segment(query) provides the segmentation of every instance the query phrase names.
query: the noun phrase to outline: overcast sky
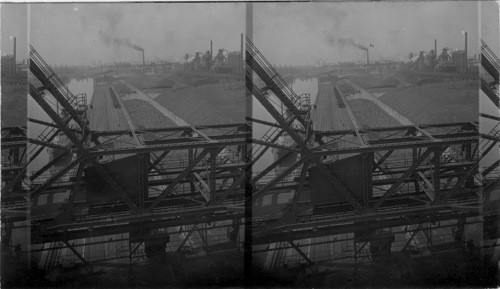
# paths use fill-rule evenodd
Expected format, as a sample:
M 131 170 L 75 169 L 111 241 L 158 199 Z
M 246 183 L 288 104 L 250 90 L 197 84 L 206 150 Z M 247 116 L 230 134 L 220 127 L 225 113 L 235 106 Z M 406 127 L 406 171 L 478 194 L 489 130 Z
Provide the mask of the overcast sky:
M 167 3 L 157 4 L 151 3 L 129 4 L 80 4 L 30 4 L 30 42 L 49 63 L 58 64 L 90 64 L 92 60 L 111 61 L 142 60 L 142 53 L 132 47 L 145 49 L 146 60 L 166 59 L 171 60 L 181 60 L 186 53 L 193 54 L 198 51 L 203 53 L 210 49 L 210 40 L 214 40 L 214 51 L 221 47 L 231 51 L 240 49 L 240 33 L 244 33 L 245 23 L 245 15 L 244 4 L 178 4 Z M 11 17 L 4 22 L 15 21 L 19 18 Z M 13 28 L 12 33 L 21 34 Z M 4 20 L 2 16 L 2 33 Z M 3 41 L 1 49 L 5 49 Z
M 434 39 L 438 40 L 437 46 L 440 53 L 443 47 L 455 49 L 464 49 L 464 38 L 462 31 L 468 31 L 469 54 L 478 53 L 478 3 L 461 1 L 450 2 L 434 1 L 421 2 L 329 3 L 254 3 L 254 42 L 270 61 L 276 64 L 292 63 L 297 64 L 315 63 L 319 58 L 328 61 L 366 60 L 366 52 L 348 43 L 357 44 L 370 48 L 370 59 L 407 59 L 410 52 L 417 53 L 422 50 L 428 51 L 434 48 Z
M 421 50 L 430 50 L 434 48 L 434 39 L 438 39 L 438 52 L 444 47 L 463 49 L 465 40 L 462 31 L 468 31 L 469 55 L 479 52 L 478 47 L 479 35 L 478 30 L 479 12 L 481 10 L 482 36 L 489 43 L 498 43 L 498 5 L 494 2 L 482 2 L 480 7 L 477 2 L 465 1 L 424 1 L 426 2 L 325 3 L 254 3 L 254 42 L 271 62 L 277 64 L 312 64 L 321 59 L 328 61 L 366 60 L 366 53 L 352 45 L 356 44 L 370 48 L 370 59 L 407 59 L 410 52 L 417 53 Z M 204 52 L 209 49 L 209 41 L 214 40 L 214 52 L 221 48 L 240 50 L 240 33 L 245 31 L 245 5 L 241 3 L 174 4 L 170 3 L 110 4 L 30 4 L 30 42 L 50 64 L 89 64 L 94 60 L 108 61 L 141 60 L 142 54 L 133 48 L 144 47 L 147 60 L 165 59 L 170 60 L 181 60 L 186 53 Z M 1 42 L 2 54 L 12 54 L 12 35 L 17 37 L 19 59 L 26 53 L 27 25 L 27 5 L 6 4 L 1 6 Z
M 0 15 L 0 30 L 1 54 L 3 55 L 7 54 L 11 55 L 13 51 L 13 41 L 12 39 L 15 35 L 16 39 L 18 60 L 21 59 L 27 59 L 27 13 L 26 5 L 22 4 L 2 4 L 0 7 L 1 14 Z

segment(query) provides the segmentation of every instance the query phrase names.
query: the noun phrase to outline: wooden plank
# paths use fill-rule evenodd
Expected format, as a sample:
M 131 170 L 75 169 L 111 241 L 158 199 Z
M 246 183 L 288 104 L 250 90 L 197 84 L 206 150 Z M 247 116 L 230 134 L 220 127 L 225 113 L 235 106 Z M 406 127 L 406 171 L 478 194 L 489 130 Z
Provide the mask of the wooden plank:
M 319 131 L 331 131 L 353 129 L 354 125 L 347 111 L 346 107 L 340 107 L 337 98 L 335 97 L 333 85 L 320 85 L 318 91 L 316 103 L 315 113 L 313 113 L 313 122 L 314 130 Z

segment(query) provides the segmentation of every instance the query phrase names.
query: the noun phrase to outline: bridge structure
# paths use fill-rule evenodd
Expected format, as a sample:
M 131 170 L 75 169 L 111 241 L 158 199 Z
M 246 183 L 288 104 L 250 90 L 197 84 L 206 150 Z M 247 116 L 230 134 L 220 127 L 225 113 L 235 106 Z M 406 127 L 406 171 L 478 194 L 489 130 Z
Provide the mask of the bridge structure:
M 29 118 L 29 122 L 45 127 L 40 135 L 31 136 L 22 128 L 2 129 L 2 150 L 12 156 L 9 167 L 3 164 L 2 219 L 12 231 L 16 222 L 28 220 L 33 253 L 39 254 L 40 262 L 50 267 L 62 260 L 57 252 L 66 251 L 73 261 L 88 266 L 115 259 L 123 259 L 131 263 L 141 258 L 164 254 L 167 246 L 178 252 L 186 248 L 208 248 L 225 244 L 235 250 L 245 242 L 250 245 L 256 261 L 262 255 L 270 270 L 288 262 L 284 256 L 293 251 L 298 260 L 315 269 L 324 256 L 313 248 L 342 241 L 350 243 L 349 255 L 338 259 L 374 262 L 387 259 L 391 252 L 415 250 L 414 242 L 422 236 L 427 250 L 437 253 L 449 235 L 455 244 L 464 244 L 464 227 L 471 224 L 482 225 L 485 218 L 492 220 L 499 215 L 494 206 L 485 205 L 496 187 L 498 162 L 486 167 L 481 166 L 484 157 L 499 146 L 500 132 L 498 124 L 486 134 L 480 132 L 478 123 L 461 122 L 372 128 L 368 130 L 359 127 L 352 113 L 345 112 L 344 121 L 351 123 L 347 129 L 319 129 L 314 127 L 309 95 L 297 95 L 248 38 L 246 44 L 246 88 L 273 118 L 272 122 L 248 117 L 248 123 L 139 129 L 131 127 L 119 130 L 93 130 L 90 125 L 87 101 L 83 95 L 73 95 L 32 46 L 31 48 L 29 95 L 51 120 Z M 110 257 L 89 254 L 87 248 L 115 242 L 128 248 Z M 319 85 L 333 88 L 321 90 L 328 94 L 332 92 L 337 104 L 347 102 L 328 75 L 320 78 Z M 262 171 L 249 173 L 268 150 L 277 151 L 275 160 Z M 33 163 L 47 147 L 59 151 L 51 160 L 33 171 Z M 114 93 L 113 80 L 95 78 L 95 84 L 108 91 L 111 98 Z M 270 127 L 261 139 L 252 137 L 252 122 Z M 498 97 L 489 82 L 486 95 L 498 106 Z M 69 141 L 63 145 L 53 142 L 62 133 Z M 243 224 L 247 227 L 245 239 L 241 231 Z M 499 122 L 497 116 L 482 116 Z M 62 192 L 62 201 L 55 201 Z M 287 201 L 279 200 L 284 193 Z
M 343 121 L 353 123 L 348 130 L 315 130 L 310 111 L 302 109 L 301 97 L 296 95 L 248 38 L 246 51 L 247 77 L 247 88 L 275 120 L 274 124 L 269 123 L 269 132 L 263 139 L 279 143 L 279 135 L 288 135 L 292 140 L 282 154 L 267 168 L 252 179 L 254 218 L 252 240 L 257 261 L 268 270 L 274 270 L 283 264 L 304 263 L 317 270 L 318 262 L 336 259 L 327 251 L 337 247 L 332 246 L 321 253 L 326 244 L 347 242 L 346 254 L 335 257 L 339 262 L 362 261 L 378 262 L 390 258 L 391 253 L 409 251 L 421 235 L 420 250 L 436 252 L 443 247 L 447 234 L 449 243 L 464 244 L 463 228 L 471 224 L 482 226 L 483 218 L 498 218 L 497 209 L 485 204 L 499 176 L 490 174 L 498 168 L 498 161 L 485 168 L 480 166 L 487 154 L 498 147 L 499 136 L 498 124 L 486 133 L 479 133 L 479 123 L 449 123 L 384 127 L 361 130 L 352 114 L 345 113 L 351 118 Z M 335 79 L 328 72 L 319 79 L 319 86 L 335 86 Z M 319 89 L 317 100 L 323 97 L 322 93 L 334 92 L 339 104 L 344 98 L 338 89 Z M 279 195 L 290 191 L 291 201 L 279 206 Z M 277 206 L 265 208 L 271 201 Z M 271 171 L 284 166 L 270 176 Z M 260 156 L 256 155 L 252 163 Z M 259 182 L 262 177 L 266 182 Z
M 11 166 L 2 166 L 5 184 L 2 196 L 2 220 L 13 224 L 27 218 L 30 224 L 31 251 L 40 255 L 39 263 L 48 266 L 56 264 L 62 250 L 71 255 L 71 261 L 88 265 L 120 258 L 131 261 L 148 256 L 165 253 L 166 238 L 170 240 L 174 251 L 225 244 L 237 250 L 241 242 L 238 236 L 244 213 L 243 203 L 247 145 L 251 133 L 247 124 L 240 123 L 206 126 L 163 127 L 138 130 L 130 126 L 112 130 L 93 130 L 90 110 L 84 97 L 72 93 L 34 49 L 30 46 L 30 72 L 29 95 L 51 120 L 29 118 L 30 122 L 43 127 L 41 134 L 36 136 L 5 130 L 6 137 L 2 139 L 2 149 L 10 150 L 15 157 Z M 99 247 L 106 243 L 119 243 L 128 242 L 127 252 L 111 257 L 85 254 L 91 246 Z M 120 104 L 111 78 L 97 77 L 94 84 L 99 91 L 107 91 L 117 108 Z M 48 148 L 57 151 L 49 161 L 37 168 L 33 163 Z M 61 135 L 67 139 L 67 143 L 55 142 Z

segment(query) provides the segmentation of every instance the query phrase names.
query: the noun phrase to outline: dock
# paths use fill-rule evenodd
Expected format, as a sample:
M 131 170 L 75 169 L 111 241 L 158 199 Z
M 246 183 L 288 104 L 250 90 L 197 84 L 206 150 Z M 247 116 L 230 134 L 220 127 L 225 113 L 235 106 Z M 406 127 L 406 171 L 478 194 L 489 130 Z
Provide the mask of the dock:
M 91 115 L 89 120 L 90 124 L 90 129 L 93 131 L 103 131 L 126 130 L 132 129 L 126 119 L 122 105 L 118 102 L 119 106 L 114 104 L 110 93 L 111 86 L 107 85 L 97 85 L 94 89 L 92 100 L 90 105 L 91 111 Z
M 328 82 L 319 85 L 317 97 L 315 103 L 313 112 L 311 117 L 313 122 L 313 127 L 315 131 L 327 131 L 350 130 L 355 128 L 355 125 L 349 115 L 346 104 L 342 98 L 337 98 L 334 92 L 335 86 Z
M 138 145 L 140 142 L 135 132 L 136 128 L 127 112 L 123 102 L 113 89 L 111 85 L 95 85 L 94 91 L 90 106 L 89 115 L 89 125 L 91 130 L 103 132 L 103 131 L 130 130 L 132 133 L 133 137 L 125 136 L 121 136 L 111 143 L 111 146 L 118 147 L 132 145 L 130 144 Z

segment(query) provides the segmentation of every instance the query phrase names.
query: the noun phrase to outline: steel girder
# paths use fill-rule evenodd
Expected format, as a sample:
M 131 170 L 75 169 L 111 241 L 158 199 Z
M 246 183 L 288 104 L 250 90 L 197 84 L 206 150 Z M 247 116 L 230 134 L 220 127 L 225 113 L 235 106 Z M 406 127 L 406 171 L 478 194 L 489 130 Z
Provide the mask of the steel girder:
M 257 187 L 253 195 L 253 199 L 260 197 L 270 191 L 288 189 L 296 190 L 293 203 L 295 208 L 299 192 L 306 184 L 305 169 L 303 168 L 299 180 L 283 186 L 278 183 L 306 162 L 310 162 L 317 166 L 320 170 L 336 188 L 344 186 L 336 184 L 335 179 L 326 169 L 318 157 L 351 154 L 361 154 L 385 152 L 382 156 L 375 160 L 371 168 L 359 168 L 375 172 L 379 170 L 384 175 L 400 175 L 388 182 L 391 186 L 382 197 L 375 198 L 374 204 L 364 213 L 358 202 L 350 192 L 340 189 L 339 191 L 355 209 L 345 220 L 333 218 L 329 221 L 325 222 L 325 226 L 331 225 L 338 221 L 349 222 L 353 221 L 359 216 L 368 220 L 378 218 L 382 223 L 391 218 L 383 213 L 388 207 L 382 206 L 387 203 L 404 182 L 413 182 L 418 176 L 417 172 L 426 178 L 422 172 L 430 172 L 431 184 L 435 193 L 439 196 L 441 188 L 440 179 L 452 176 L 458 178 L 453 189 L 444 193 L 450 195 L 459 190 L 475 171 L 475 165 L 467 166 L 456 165 L 454 169 L 459 171 L 446 174 L 452 167 L 442 163 L 441 154 L 448 146 L 459 145 L 478 145 L 479 137 L 477 124 L 464 122 L 412 126 L 403 126 L 365 130 L 358 129 L 328 132 L 312 132 L 314 140 L 322 145 L 316 146 L 298 135 L 308 131 L 309 120 L 301 121 L 305 130 L 298 130 L 287 123 L 287 118 L 278 112 L 261 91 L 270 89 L 281 103 L 296 117 L 304 115 L 297 111 L 293 100 L 288 99 L 289 94 L 279 91 L 280 86 L 275 84 L 273 80 L 276 76 L 272 70 L 262 66 L 267 62 L 260 60 L 255 62 L 254 55 L 263 58 L 252 44 L 246 44 L 253 49 L 247 50 L 247 88 L 277 122 L 277 124 L 252 119 L 252 121 L 273 127 L 280 127 L 287 132 L 296 144 L 292 148 L 300 149 L 300 158 L 262 187 Z M 328 144 L 323 145 L 322 137 L 331 136 L 359 136 L 371 132 L 376 132 L 389 134 L 389 136 L 368 141 L 366 145 L 328 148 Z M 381 166 L 390 158 L 395 150 L 414 150 L 417 156 L 409 166 L 396 172 L 382 170 Z M 449 208 L 446 202 L 442 204 L 435 204 L 431 201 L 423 201 L 429 208 L 429 212 L 437 213 L 446 212 Z M 282 163 L 285 157 L 280 157 L 253 179 L 254 186 L 260 178 Z M 279 241 L 297 240 L 296 234 L 290 231 L 301 230 L 299 224 L 291 224 L 288 239 L 284 236 Z M 413 210 L 418 210 L 418 206 L 401 209 L 397 214 L 398 217 L 412 215 Z M 253 82 L 252 71 L 267 85 L 263 89 L 259 89 Z M 433 154 L 429 168 L 422 167 L 421 163 Z M 274 227 L 277 235 L 289 229 L 284 227 Z M 447 133 L 430 132 L 436 130 L 447 130 Z M 313 231 L 317 231 L 317 227 L 309 227 L 309 224 L 304 224 Z M 270 232 L 265 230 L 263 237 Z M 425 149 L 424 153 L 420 153 L 420 149 Z M 406 135 L 400 137 L 401 132 Z
M 314 221 L 315 220 L 308 221 L 301 219 L 297 223 L 283 226 L 270 228 L 265 230 L 255 230 L 252 241 L 253 245 L 266 244 L 291 240 L 296 240 L 321 237 L 331 235 L 351 233 L 366 230 L 369 222 L 369 229 L 379 229 L 423 223 L 456 219 L 461 216 L 473 218 L 480 215 L 478 211 L 475 212 L 471 211 L 460 212 L 453 209 L 451 205 L 443 206 L 424 207 L 407 212 L 403 212 L 402 210 L 390 212 L 381 212 L 363 215 L 349 215 L 336 217 L 332 216 L 330 219 Z
M 39 124 L 57 129 L 48 142 L 60 131 L 64 132 L 73 144 L 72 151 L 78 155 L 75 160 L 39 186 L 33 192 L 32 197 L 35 198 L 48 188 L 62 176 L 78 165 L 75 182 L 68 182 L 67 188 L 72 189 L 68 203 L 63 206 L 63 212 L 52 221 L 44 221 L 41 228 L 34 227 L 34 234 L 45 240 L 69 240 L 85 235 L 85 231 L 89 228 L 86 223 L 74 223 L 71 217 L 71 209 L 74 205 L 75 191 L 81 182 L 85 164 L 92 164 L 107 183 L 111 186 L 122 202 L 112 205 L 122 210 L 107 215 L 116 218 L 130 217 L 127 222 L 116 225 L 116 220 L 97 231 L 102 235 L 128 232 L 132 227 L 131 222 L 155 219 L 157 223 L 151 221 L 153 228 L 160 226 L 170 226 L 185 222 L 194 224 L 204 222 L 208 219 L 223 220 L 242 218 L 241 209 L 237 204 L 242 201 L 231 197 L 229 211 L 224 204 L 229 195 L 233 194 L 244 178 L 246 172 L 241 169 L 241 165 L 223 166 L 219 164 L 218 155 L 225 148 L 247 146 L 249 137 L 249 126 L 245 124 L 233 124 L 149 129 L 137 131 L 138 134 L 149 133 L 149 138 L 140 146 L 109 149 L 96 142 L 94 147 L 82 143 L 87 141 L 75 135 L 81 131 L 69 128 L 68 123 L 73 120 L 80 124 L 80 113 L 70 109 L 71 102 L 66 102 L 63 96 L 50 82 L 50 77 L 45 77 L 43 71 L 37 67 L 32 67 L 36 75 L 48 84 L 39 89 L 30 84 L 30 94 L 55 123 L 51 123 L 33 120 Z M 157 198 L 153 197 L 148 200 L 141 200 L 136 204 L 126 195 L 113 178 L 96 159 L 100 156 L 110 156 L 121 155 L 137 153 L 142 159 L 140 171 L 144 173 L 140 183 L 146 188 L 166 184 L 167 188 Z M 186 176 L 195 173 L 197 164 L 206 154 L 210 154 L 209 164 L 211 173 L 206 175 L 212 202 L 198 202 L 187 197 L 185 212 L 192 212 L 189 218 L 184 214 L 168 208 L 168 196 L 178 184 L 185 181 Z M 183 151 L 188 150 L 204 149 L 187 167 L 178 167 L 180 170 L 174 180 L 148 180 L 149 176 L 167 175 L 172 170 L 162 171 L 156 167 L 173 151 Z M 72 117 L 62 117 L 56 113 L 39 93 L 42 89 L 49 89 L 58 103 L 62 101 Z M 131 131 L 115 131 L 113 132 L 88 132 L 82 136 L 90 136 L 94 139 L 130 135 Z M 58 158 L 46 165 L 34 175 L 33 180 L 57 162 Z M 33 143 L 55 147 L 50 143 L 34 140 Z M 160 152 L 159 156 L 151 159 L 147 156 L 152 152 Z M 208 135 L 205 131 L 221 131 L 215 135 Z M 140 210 L 141 204 L 148 204 L 147 210 Z M 71 227 L 70 232 L 64 229 L 65 225 Z M 216 181 L 225 178 L 221 185 Z M 233 179 L 232 183 L 226 184 L 229 179 Z M 127 209 L 136 214 L 131 216 Z M 97 224 L 107 223 L 106 219 Z M 219 174 L 227 170 L 231 173 Z M 92 229 L 93 235 L 97 232 Z M 152 169 L 156 171 L 149 174 Z M 179 220 L 180 215 L 184 220 Z
M 322 163 L 319 159 L 319 155 L 314 155 L 305 142 L 307 138 L 303 139 L 298 135 L 288 123 L 286 119 L 270 104 L 268 100 L 253 83 L 251 77 L 247 76 L 247 87 L 252 93 L 266 109 L 292 138 L 301 150 L 302 158 L 301 160 L 305 161 L 305 158 L 310 158 L 313 163 L 319 168 L 321 173 L 325 175 L 327 179 L 343 196 L 356 210 L 362 210 L 362 208 L 342 182 L 337 179 Z M 256 198 L 264 193 L 270 187 L 269 183 L 265 188 L 256 193 L 252 198 Z M 286 169 L 286 175 L 282 174 L 276 178 L 282 179 L 292 172 L 294 170 Z M 300 164 L 295 163 L 295 168 L 297 168 Z M 280 181 L 272 181 L 273 185 Z
M 60 224 L 54 224 L 50 226 L 43 226 L 38 229 L 32 228 L 32 233 L 35 237 L 34 243 L 38 243 L 78 239 L 98 236 L 102 236 L 125 233 L 139 229 L 151 229 L 173 227 L 181 225 L 192 225 L 204 222 L 220 221 L 240 219 L 244 216 L 241 210 L 234 209 L 230 206 L 221 205 L 205 207 L 204 205 L 196 207 L 179 208 L 151 213 L 145 213 L 140 215 L 120 214 L 107 214 L 100 216 L 93 216 L 90 220 L 80 219 L 76 222 Z

